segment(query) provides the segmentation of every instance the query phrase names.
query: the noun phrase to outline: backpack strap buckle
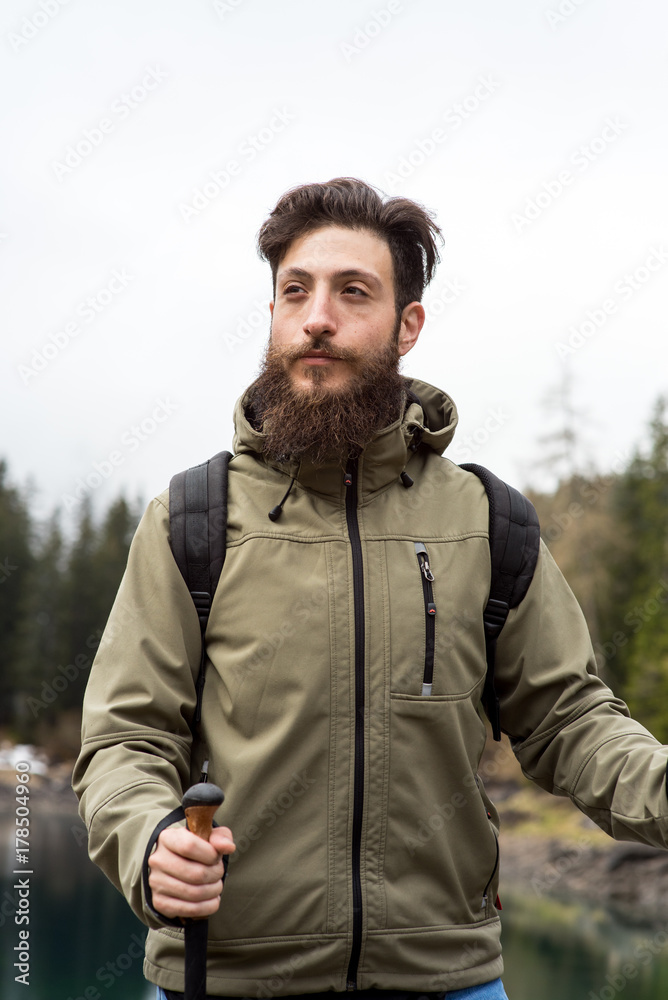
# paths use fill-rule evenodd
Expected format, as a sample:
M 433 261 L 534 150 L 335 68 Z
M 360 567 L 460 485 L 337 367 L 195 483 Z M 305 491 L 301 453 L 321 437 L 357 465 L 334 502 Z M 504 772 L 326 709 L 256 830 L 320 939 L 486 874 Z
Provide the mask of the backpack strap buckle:
M 510 608 L 507 601 L 490 597 L 483 613 L 483 621 L 486 632 L 492 637 L 498 636 L 504 626 L 507 619 Z

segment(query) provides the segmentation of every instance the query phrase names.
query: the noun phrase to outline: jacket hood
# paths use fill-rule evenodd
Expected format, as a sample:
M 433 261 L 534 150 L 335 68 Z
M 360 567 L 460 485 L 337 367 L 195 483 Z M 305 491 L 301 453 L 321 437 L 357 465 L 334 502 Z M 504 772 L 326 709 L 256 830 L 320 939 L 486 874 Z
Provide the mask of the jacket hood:
M 445 392 L 419 379 L 405 378 L 406 392 L 403 414 L 397 421 L 378 432 L 364 449 L 358 463 L 358 476 L 363 496 L 381 488 L 397 478 L 404 472 L 418 445 L 425 444 L 439 455 L 443 453 L 453 438 L 458 419 L 455 404 Z M 247 416 L 247 408 L 250 398 L 250 386 L 236 403 L 234 414 L 235 430 L 233 448 L 235 454 L 254 453 L 270 466 L 297 480 L 301 485 L 323 494 L 340 495 L 342 488 L 341 465 L 335 462 L 319 465 L 315 465 L 307 459 L 278 463 L 263 454 L 264 434 L 253 427 Z
M 417 379 L 406 379 L 408 387 L 413 394 L 419 398 L 422 417 L 422 424 L 423 430 L 422 441 L 438 454 L 442 454 L 451 442 L 458 422 L 458 413 L 454 402 L 445 392 L 430 384 Z

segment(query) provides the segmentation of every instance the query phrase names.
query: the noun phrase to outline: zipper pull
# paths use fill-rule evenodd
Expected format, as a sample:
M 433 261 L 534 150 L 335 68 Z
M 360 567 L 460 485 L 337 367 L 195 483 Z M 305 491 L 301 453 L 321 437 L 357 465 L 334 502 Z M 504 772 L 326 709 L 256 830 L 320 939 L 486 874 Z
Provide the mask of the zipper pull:
M 414 543 L 414 545 L 421 571 L 425 577 L 425 579 L 431 582 L 435 579 L 431 569 L 426 549 L 423 543 Z
M 344 483 L 346 487 L 352 486 L 353 480 L 352 472 L 346 471 L 344 474 Z

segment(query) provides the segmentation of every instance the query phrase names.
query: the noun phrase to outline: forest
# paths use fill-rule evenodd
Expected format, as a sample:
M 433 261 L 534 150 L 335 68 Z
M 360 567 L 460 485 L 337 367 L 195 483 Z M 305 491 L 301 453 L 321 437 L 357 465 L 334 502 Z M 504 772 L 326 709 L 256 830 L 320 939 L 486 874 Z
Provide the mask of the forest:
M 84 501 L 72 533 L 62 529 L 62 512 L 56 510 L 46 524 L 37 521 L 32 512 L 29 491 L 12 482 L 7 464 L 0 460 L 0 738 L 44 746 L 52 759 L 70 759 L 78 752 L 82 699 L 90 668 L 125 566 L 129 546 L 141 513 L 140 507 L 119 496 L 100 516 Z M 580 602 L 588 622 L 600 672 L 633 713 L 661 742 L 668 742 L 668 397 L 657 400 L 644 442 L 626 462 L 604 473 L 568 472 L 551 493 L 527 492 L 538 510 L 543 537 Z

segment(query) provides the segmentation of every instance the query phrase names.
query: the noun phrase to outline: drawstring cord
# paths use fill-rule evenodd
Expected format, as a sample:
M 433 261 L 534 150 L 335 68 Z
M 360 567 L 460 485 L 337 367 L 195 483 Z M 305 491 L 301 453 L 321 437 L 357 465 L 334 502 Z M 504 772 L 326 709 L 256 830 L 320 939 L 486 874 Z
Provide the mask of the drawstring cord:
M 272 522 L 276 522 L 282 514 L 283 507 L 291 491 L 296 480 L 294 476 L 285 494 L 280 502 L 268 512 L 268 517 Z M 409 474 L 404 471 L 399 475 L 404 488 L 409 488 L 414 485 L 414 481 Z
M 278 520 L 282 513 L 283 507 L 291 491 L 296 480 L 296 477 L 293 477 L 289 486 L 285 494 L 279 504 L 274 507 L 268 514 L 269 519 L 273 522 Z

